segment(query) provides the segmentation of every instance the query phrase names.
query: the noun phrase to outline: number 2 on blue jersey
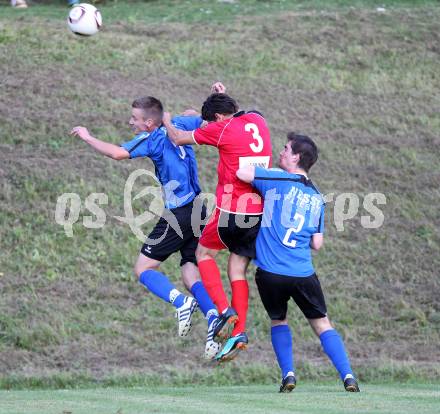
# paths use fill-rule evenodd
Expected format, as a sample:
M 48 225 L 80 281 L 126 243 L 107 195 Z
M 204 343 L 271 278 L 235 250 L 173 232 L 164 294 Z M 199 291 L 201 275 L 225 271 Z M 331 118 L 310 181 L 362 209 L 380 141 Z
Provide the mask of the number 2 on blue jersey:
M 293 219 L 294 221 L 294 226 L 287 229 L 287 230 L 283 239 L 283 244 L 290 247 L 294 248 L 296 245 L 296 241 L 294 238 L 294 234 L 292 237 L 292 233 L 296 234 L 296 233 L 300 232 L 303 227 L 305 221 L 305 217 L 301 214 L 297 212 L 296 212 Z

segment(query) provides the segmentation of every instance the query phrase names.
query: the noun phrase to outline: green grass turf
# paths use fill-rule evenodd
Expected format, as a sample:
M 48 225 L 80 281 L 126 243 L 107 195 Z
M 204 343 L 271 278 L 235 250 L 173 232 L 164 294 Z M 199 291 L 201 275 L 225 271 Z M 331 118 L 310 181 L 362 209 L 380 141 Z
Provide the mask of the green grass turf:
M 353 8 L 374 10 L 379 7 L 387 8 L 392 10 L 396 8 L 410 8 L 424 6 L 432 6 L 437 4 L 436 0 L 383 0 L 379 2 L 375 0 L 273 0 L 266 1 L 256 0 L 239 0 L 231 2 L 225 1 L 196 0 L 116 1 L 95 1 L 90 0 L 89 3 L 95 3 L 96 7 L 105 12 L 104 17 L 104 23 L 112 23 L 116 21 L 124 20 L 130 23 L 135 23 L 140 21 L 149 23 L 174 22 L 227 22 L 234 18 L 267 15 L 268 13 L 279 14 L 291 11 L 342 10 Z M 27 10 L 16 10 L 7 6 L 9 2 L 4 1 L 0 5 L 3 15 L 14 18 L 18 12 L 22 15 L 37 15 L 50 19 L 58 19 L 67 17 L 68 8 L 65 0 L 51 1 L 44 1 L 29 2 L 30 6 Z
M 123 215 L 124 182 L 135 168 L 153 168 L 149 161 L 137 160 L 118 163 L 104 158 L 68 134 L 73 125 L 84 124 L 98 137 L 116 143 L 132 138 L 127 123 L 132 99 L 141 95 L 157 95 L 174 114 L 188 106 L 199 108 L 213 81 L 221 79 L 244 109 L 260 109 L 266 116 L 272 135 L 275 159 L 290 129 L 313 136 L 320 149 L 320 159 L 310 176 L 324 194 L 356 193 L 361 205 L 355 217 L 344 222 L 344 232 L 335 227 L 335 202 L 327 203 L 325 247 L 315 256 L 315 265 L 326 295 L 330 317 L 343 336 L 357 375 L 371 381 L 377 375 L 402 381 L 421 375 L 437 378 L 440 368 L 440 323 L 439 290 L 440 246 L 438 202 L 440 195 L 440 65 L 439 2 L 429 1 L 237 1 L 233 5 L 214 1 L 175 1 L 129 2 L 122 1 L 99 4 L 105 20 L 101 33 L 83 40 L 69 33 L 66 23 L 67 8 L 64 2 L 30 6 L 28 10 L 14 10 L 4 1 L 0 7 L 0 386 L 48 386 L 110 380 L 114 377 L 163 376 L 158 382 L 165 383 L 171 372 L 209 385 L 210 371 L 202 362 L 206 324 L 198 313 L 190 339 L 176 338 L 172 308 L 146 292 L 132 277 L 132 268 L 141 244 L 127 227 L 112 217 Z M 268 335 L 270 325 L 255 288 L 252 266 L 249 272 L 251 294 L 248 325 L 250 350 L 235 361 L 232 369 L 214 375 L 220 384 L 271 382 L 278 374 Z M 107 220 L 103 229 L 84 229 L 83 217 L 91 214 L 84 208 L 70 238 L 54 220 L 57 198 L 65 192 L 76 192 L 83 202 L 90 193 L 103 192 L 108 195 Z M 289 306 L 289 318 L 294 334 L 295 356 L 301 373 L 309 378 L 336 376 L 297 307 Z M 361 226 L 361 216 L 369 217 L 362 200 L 370 191 L 386 194 L 383 227 L 368 230 Z M 215 191 L 217 152 L 207 148 L 196 148 L 203 191 Z M 161 268 L 180 289 L 179 257 L 175 254 Z M 147 198 L 134 203 L 138 214 L 149 206 Z M 218 261 L 224 273 L 227 255 L 221 254 Z M 386 13 L 376 12 L 377 5 L 386 5 Z
M 0 414 L 137 414 L 178 412 L 180 414 L 217 414 L 231 413 L 252 414 L 286 413 L 335 414 L 352 413 L 361 414 L 401 414 L 405 413 L 432 414 L 440 411 L 440 393 L 439 384 L 385 384 L 363 385 L 361 393 L 346 393 L 340 384 L 319 384 L 305 383 L 289 394 L 278 394 L 276 385 L 270 386 L 204 387 L 192 387 L 176 388 L 172 387 L 148 388 L 118 388 L 40 391 L 0 391 Z

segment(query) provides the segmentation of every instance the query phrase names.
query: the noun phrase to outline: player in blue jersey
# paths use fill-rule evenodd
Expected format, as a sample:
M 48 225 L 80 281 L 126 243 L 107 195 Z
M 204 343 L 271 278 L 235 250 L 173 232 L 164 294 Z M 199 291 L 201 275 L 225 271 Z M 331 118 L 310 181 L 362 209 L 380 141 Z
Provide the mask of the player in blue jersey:
M 241 180 L 251 183 L 264 197 L 264 209 L 262 222 L 256 243 L 256 283 L 264 306 L 272 322 L 271 333 L 272 345 L 282 372 L 282 383 L 279 392 L 290 392 L 296 387 L 296 381 L 294 371 L 292 337 L 286 316 L 289 298 L 294 300 L 308 320 L 314 332 L 320 339 L 323 349 L 338 371 L 347 391 L 358 392 L 359 388 L 352 371 L 342 338 L 330 323 L 322 290 L 312 263 L 311 250 L 319 250 L 323 243 L 324 221 L 324 200 L 307 175 L 309 170 L 318 159 L 318 151 L 316 145 L 309 137 L 289 132 L 288 141 L 280 155 L 279 164 L 280 169 L 265 169 L 257 167 L 245 167 L 238 170 L 237 175 Z
M 141 157 L 148 157 L 153 161 L 156 176 L 162 185 L 165 207 L 164 213 L 148 237 L 149 242 L 143 245 L 135 266 L 134 271 L 140 282 L 150 291 L 165 301 L 170 302 L 176 309 L 179 336 L 185 336 L 189 333 L 193 313 L 199 306 L 208 321 L 208 334 L 205 350 L 205 358 L 212 359 L 219 350 L 219 344 L 213 340 L 213 332 L 218 313 L 200 280 L 195 253 L 199 238 L 194 236 L 191 220 L 194 200 L 200 191 L 197 173 L 197 163 L 191 145 L 177 146 L 168 139 L 167 132 L 162 125 L 163 107 L 160 101 L 153 97 L 143 97 L 135 100 L 132 105 L 131 117 L 129 123 L 136 137 L 120 146 L 94 138 L 85 127 L 79 126 L 72 129 L 71 134 L 79 137 L 100 153 L 113 159 L 118 160 Z M 158 268 L 174 252 L 180 252 L 181 258 L 180 262 L 182 279 L 185 286 L 195 298 L 183 295 Z M 173 123 L 178 129 L 191 130 L 199 127 L 203 121 L 199 116 L 173 117 Z M 178 224 L 180 235 L 176 231 L 174 227 L 168 224 L 170 217 Z

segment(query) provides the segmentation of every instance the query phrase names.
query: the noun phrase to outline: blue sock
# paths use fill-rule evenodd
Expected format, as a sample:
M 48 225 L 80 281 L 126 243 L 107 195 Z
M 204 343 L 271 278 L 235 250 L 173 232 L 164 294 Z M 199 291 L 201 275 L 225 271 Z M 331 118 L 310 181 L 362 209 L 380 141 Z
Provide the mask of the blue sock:
M 294 372 L 293 351 L 292 341 L 292 337 L 290 329 L 287 324 L 285 325 L 279 325 L 271 327 L 271 337 L 272 345 L 276 355 L 279 365 L 281 369 L 283 378 L 287 375 L 288 372 Z
M 345 376 L 349 374 L 353 375 L 349 360 L 344 346 L 343 340 L 339 334 L 335 329 L 331 329 L 324 332 L 320 335 L 320 340 L 324 351 L 328 356 L 339 373 L 342 380 L 344 380 Z
M 184 295 L 180 293 L 164 274 L 154 270 L 147 270 L 140 274 L 139 282 L 144 285 L 151 292 L 165 301 L 173 304 L 177 308 L 183 305 L 185 297 Z
M 219 315 L 214 304 L 208 294 L 202 282 L 197 280 L 191 287 L 191 292 L 194 297 L 197 301 L 200 309 L 205 316 L 208 321 L 208 325 Z

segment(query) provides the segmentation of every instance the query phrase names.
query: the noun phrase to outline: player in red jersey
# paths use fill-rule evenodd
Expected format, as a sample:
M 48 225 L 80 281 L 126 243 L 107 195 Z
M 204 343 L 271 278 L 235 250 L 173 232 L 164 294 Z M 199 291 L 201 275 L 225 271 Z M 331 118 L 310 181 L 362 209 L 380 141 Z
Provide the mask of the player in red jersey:
M 259 229 L 263 207 L 263 200 L 250 184 L 242 182 L 236 177 L 236 171 L 243 166 L 252 165 L 267 168 L 271 166 L 272 152 L 270 134 L 265 120 L 259 112 L 238 112 L 238 106 L 234 99 L 224 93 L 214 93 L 207 98 L 202 107 L 202 118 L 209 124 L 192 132 L 178 130 L 170 123 L 171 115 L 166 113 L 163 120 L 169 136 L 177 145 L 188 144 L 209 145 L 217 147 L 219 151 L 218 180 L 216 191 L 216 207 L 201 235 L 196 253 L 200 273 L 205 287 L 218 309 L 220 316 L 213 332 L 214 339 L 227 339 L 221 351 L 217 354 L 216 359 L 222 361 L 231 359 L 242 349 L 246 348 L 248 340 L 245 332 L 249 290 L 245 272 L 251 259 L 255 257 L 255 240 Z M 221 249 L 229 249 L 228 274 L 231 283 L 232 299 L 230 304 L 222 286 L 221 276 L 215 258 Z M 224 86 L 218 83 L 213 86 L 219 92 L 224 92 Z

